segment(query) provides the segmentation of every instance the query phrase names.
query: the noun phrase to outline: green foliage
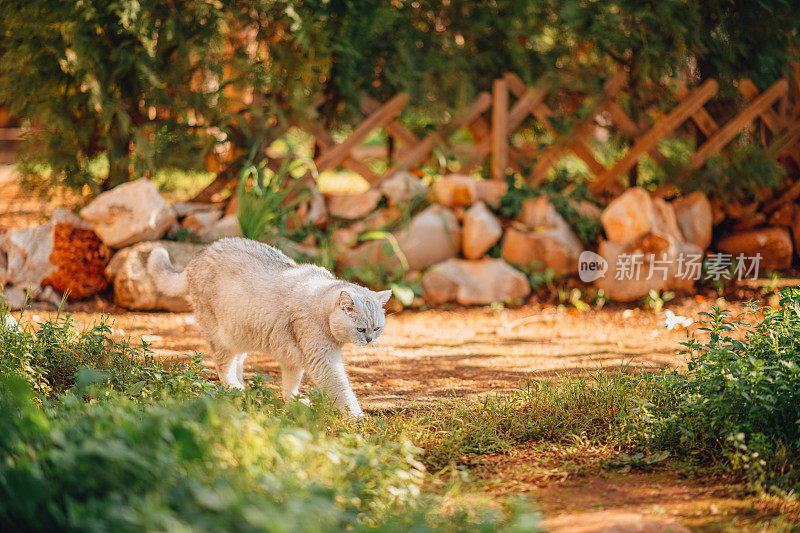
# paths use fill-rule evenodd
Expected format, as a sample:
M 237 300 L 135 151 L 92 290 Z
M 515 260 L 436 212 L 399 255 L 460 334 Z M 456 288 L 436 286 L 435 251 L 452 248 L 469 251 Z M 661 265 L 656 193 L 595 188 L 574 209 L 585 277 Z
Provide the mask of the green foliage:
M 596 244 L 602 232 L 602 227 L 598 219 L 583 214 L 578 207 L 580 202 L 594 203 L 593 196 L 584 182 L 572 180 L 565 172 L 559 172 L 553 177 L 547 180 L 540 186 L 533 186 L 517 176 L 511 175 L 507 176 L 508 188 L 505 194 L 501 199 L 500 212 L 505 216 L 512 218 L 517 216 L 521 212 L 523 202 L 528 199 L 545 196 L 555 209 L 566 221 L 581 241 L 588 246 Z
M 305 531 L 364 529 L 394 530 L 415 525 L 424 531 L 447 525 L 443 518 L 436 520 L 429 503 L 419 496 L 424 473 L 409 442 L 372 444 L 356 434 L 330 435 L 312 432 L 285 419 L 258 412 L 244 413 L 222 400 L 164 400 L 159 404 L 137 404 L 114 392 L 101 401 L 87 403 L 71 391 L 43 410 L 36 409 L 30 391 L 18 377 L 0 380 L 0 400 L 4 407 L 0 419 L 3 430 L 0 451 L 4 459 L 0 468 L 0 521 L 8 529 L 91 529 L 114 530 L 171 529 Z M 455 531 L 468 525 L 467 519 L 456 517 Z M 425 524 L 430 513 L 432 525 Z
M 230 142 L 235 146 L 250 146 L 253 140 L 276 135 L 280 129 L 270 117 L 280 105 L 300 110 L 311 93 L 303 78 L 317 66 L 302 57 L 308 43 L 280 38 L 292 23 L 287 3 L 259 0 L 223 3 L 206 0 L 180 0 L 168 3 L 152 0 L 95 1 L 56 3 L 45 0 L 1 0 L 0 9 L 5 15 L 0 22 L 0 64 L 0 101 L 11 106 L 13 113 L 25 119 L 30 128 L 26 149 L 25 169 L 33 174 L 39 164 L 51 170 L 38 178 L 74 186 L 88 185 L 95 191 L 163 169 L 175 168 L 203 170 L 206 155 Z M 109 162 L 105 175 L 98 177 L 91 172 L 92 162 L 103 156 Z M 280 61 L 282 67 L 274 68 L 271 61 Z
M 301 185 L 301 178 L 313 170 L 313 162 L 308 163 L 289 154 L 277 170 L 271 170 L 266 159 L 256 165 L 250 164 L 246 166 L 239 179 L 237 192 L 238 208 L 237 216 L 242 233 L 245 238 L 257 240 L 263 237 L 267 228 L 285 232 L 287 219 L 291 216 L 297 206 L 308 199 L 309 189 Z M 252 151 L 251 160 L 256 152 Z
M 753 307 L 752 311 L 764 314 L 756 323 L 733 319 L 728 312 L 715 308 L 708 314 L 702 330 L 708 333 L 708 340 L 702 341 L 692 335 L 686 343 L 685 355 L 690 357 L 688 374 L 671 374 L 664 382 L 664 401 L 660 407 L 645 406 L 641 413 L 645 428 L 646 444 L 671 449 L 683 455 L 717 463 L 727 470 L 744 475 L 756 486 L 796 491 L 800 486 L 800 425 L 800 350 L 797 345 L 800 334 L 800 290 L 787 288 L 782 294 L 778 309 Z
M 250 0 L 179 0 L 168 3 L 153 0 L 89 1 L 56 4 L 46 0 L 2 0 L 0 27 L 0 100 L 33 127 L 26 148 L 26 170 L 51 169 L 38 178 L 98 190 L 166 168 L 203 169 L 205 156 L 231 147 L 228 175 L 235 178 L 246 161 L 246 149 L 260 139 L 269 142 L 286 130 L 280 116 L 314 115 L 317 101 L 326 127 L 352 125 L 361 96 L 368 94 L 383 102 L 403 90 L 410 94 L 409 120 L 420 131 L 445 121 L 507 71 L 516 72 L 528 83 L 544 78 L 553 88 L 598 95 L 606 78 L 625 65 L 635 86 L 634 111 L 664 99 L 650 82 L 676 76 L 692 62 L 700 78 L 716 77 L 726 88 L 742 77 L 752 78 L 762 89 L 784 74 L 797 56 L 800 13 L 795 0 L 737 0 L 640 2 L 635 0 L 499 0 L 491 2 L 423 2 Z M 93 162 L 104 156 L 108 162 L 107 175 L 97 176 L 90 170 Z M 560 131 L 568 130 L 576 117 L 552 124 Z
M 742 201 L 750 201 L 761 198 L 765 191 L 771 190 L 782 184 L 786 170 L 777 160 L 775 147 L 764 149 L 757 143 L 739 139 L 728 146 L 725 153 L 714 154 L 699 170 L 688 171 L 688 164 L 695 150 L 694 143 L 676 139 L 669 139 L 662 142 L 662 147 L 665 158 L 662 169 L 650 161 L 649 175 L 648 179 L 641 180 L 643 185 L 653 188 L 665 183 L 671 183 L 677 186 L 681 193 L 687 194 L 698 190 L 718 198 L 725 202 Z
M 195 357 L 190 365 L 173 365 L 168 367 L 160 360 L 156 360 L 146 344 L 132 345 L 126 340 L 116 340 L 112 338 L 112 330 L 105 319 L 91 327 L 78 332 L 70 315 L 61 314 L 28 328 L 10 327 L 6 324 L 7 311 L 0 307 L 0 375 L 22 375 L 42 398 L 51 398 L 70 389 L 78 383 L 79 370 L 89 368 L 100 371 L 94 376 L 113 389 L 144 397 L 159 393 L 173 393 L 177 391 L 203 391 L 208 385 L 199 357 Z
M 5 325 L 6 312 L 0 312 L 0 526 L 4 530 L 47 530 L 138 531 L 142 530 L 379 531 L 462 531 L 529 530 L 536 525 L 532 514 L 517 515 L 511 507 L 505 521 L 486 507 L 457 508 L 426 488 L 429 478 L 417 457 L 420 452 L 403 434 L 362 435 L 353 424 L 340 420 L 329 403 L 314 393 L 313 409 L 298 402 L 284 404 L 261 376 L 252 380 L 246 392 L 230 391 L 208 382 L 200 364 L 183 368 L 156 368 L 146 346 L 141 347 L 141 360 L 125 357 L 122 366 L 114 362 L 122 345 L 112 340 L 104 326 L 90 329 L 88 334 L 77 334 L 69 320 L 59 318 L 31 331 Z M 80 366 L 60 383 L 75 385 L 61 393 L 53 386 L 53 368 L 75 366 L 64 361 L 68 352 L 87 366 Z M 108 355 L 97 352 L 102 344 L 110 350 Z

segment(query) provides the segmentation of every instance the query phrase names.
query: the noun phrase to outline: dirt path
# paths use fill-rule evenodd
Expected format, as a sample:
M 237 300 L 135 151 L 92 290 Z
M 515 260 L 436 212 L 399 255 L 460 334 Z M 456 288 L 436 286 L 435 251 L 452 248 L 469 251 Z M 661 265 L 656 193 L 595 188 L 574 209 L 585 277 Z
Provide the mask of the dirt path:
M 421 406 L 443 397 L 455 397 L 507 390 L 526 380 L 608 368 L 679 365 L 678 344 L 687 337 L 684 329 L 666 330 L 662 316 L 635 309 L 607 310 L 578 314 L 551 306 L 530 305 L 520 308 L 495 311 L 488 308 L 403 312 L 389 316 L 384 334 L 375 345 L 359 348 L 345 347 L 345 355 L 354 387 L 365 408 L 374 410 Z M 117 335 L 146 339 L 159 356 L 170 358 L 206 351 L 205 341 L 200 337 L 190 314 L 117 312 L 111 305 L 107 311 Z M 256 354 L 247 359 L 245 369 L 248 376 L 255 372 L 278 375 L 278 367 L 270 358 Z M 709 307 L 692 303 L 672 308 L 675 312 L 696 318 L 698 312 Z M 76 312 L 75 318 L 91 324 L 100 316 L 93 312 Z

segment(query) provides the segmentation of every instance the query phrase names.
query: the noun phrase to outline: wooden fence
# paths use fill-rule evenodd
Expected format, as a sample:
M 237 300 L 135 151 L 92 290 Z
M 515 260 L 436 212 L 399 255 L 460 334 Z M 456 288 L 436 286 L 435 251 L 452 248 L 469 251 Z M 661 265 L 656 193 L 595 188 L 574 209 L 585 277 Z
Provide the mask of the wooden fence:
M 628 79 L 626 73 L 621 70 L 607 80 L 599 97 L 586 96 L 581 106 L 583 118 L 578 120 L 548 106 L 549 90 L 543 86 L 528 86 L 512 73 L 494 81 L 492 93 L 484 92 L 446 124 L 422 138 L 417 137 L 397 120 L 409 100 L 405 94 L 400 94 L 382 104 L 366 98 L 361 107 L 366 117 L 343 142 L 337 144 L 329 133 L 318 124 L 299 124 L 316 140 L 318 155 L 315 160 L 319 172 L 340 167 L 356 172 L 374 186 L 398 170 L 413 169 L 427 163 L 437 147 L 450 148 L 449 139 L 454 132 L 466 126 L 473 138 L 460 172 L 470 173 L 491 156 L 491 179 L 503 179 L 509 170 L 522 173 L 534 184 L 540 183 L 565 154 L 572 153 L 584 162 L 594 178 L 589 187 L 598 196 L 612 196 L 619 192 L 620 179 L 631 171 L 646 154 L 657 164 L 663 164 L 665 158 L 659 151 L 659 141 L 692 124 L 698 143 L 685 171 L 697 170 L 713 155 L 720 152 L 743 131 L 755 137 L 765 146 L 778 146 L 779 159 L 790 167 L 790 175 L 800 174 L 800 67 L 796 67 L 792 79 L 781 79 L 761 93 L 750 80 L 742 79 L 738 85 L 744 104 L 733 117 L 721 123 L 704 107 L 718 92 L 718 83 L 712 79 L 691 90 L 678 81 L 672 83 L 673 96 L 677 104 L 667 112 L 659 111 L 650 123 L 635 122 L 623 109 L 618 100 L 623 95 Z M 600 162 L 590 147 L 599 123 L 605 127 L 614 128 L 629 140 L 628 149 L 620 159 L 609 165 Z M 362 144 L 375 130 L 383 129 L 396 149 L 386 151 L 386 170 L 378 175 L 359 155 Z M 551 132 L 553 141 L 545 147 L 532 143 L 514 146 L 510 138 L 529 118 Z M 800 196 L 800 179 L 771 201 L 765 206 L 771 210 Z M 566 119 L 574 120 L 567 133 L 560 131 L 553 124 Z
M 4 106 L 0 106 L 0 164 L 12 163 L 15 159 L 15 155 L 19 147 L 22 137 L 19 121 L 11 117 L 9 108 Z
M 547 103 L 560 100 L 544 84 L 528 86 L 513 73 L 493 82 L 492 93 L 481 92 L 472 103 L 454 115 L 452 120 L 421 138 L 406 128 L 398 119 L 408 102 L 408 95 L 400 94 L 382 104 L 366 97 L 361 103 L 364 119 L 342 143 L 336 143 L 332 135 L 316 122 L 293 124 L 313 136 L 317 147 L 315 162 L 319 172 L 342 167 L 357 173 L 374 186 L 398 170 L 412 170 L 428 163 L 437 148 L 452 149 L 450 139 L 455 132 L 467 127 L 472 137 L 469 145 L 457 147 L 467 155 L 459 171 L 469 174 L 491 157 L 491 179 L 503 179 L 509 169 L 521 173 L 533 184 L 539 184 L 564 156 L 571 153 L 584 162 L 594 178 L 589 187 L 599 197 L 610 197 L 620 192 L 620 178 L 629 174 L 645 154 L 657 164 L 665 162 L 658 146 L 663 139 L 691 125 L 699 143 L 685 170 L 699 169 L 713 155 L 720 152 L 742 132 L 747 132 L 765 146 L 777 146 L 779 160 L 789 168 L 789 177 L 800 175 L 800 65 L 795 65 L 793 77 L 779 80 L 761 93 L 750 80 L 744 79 L 737 85 L 744 103 L 735 116 L 721 123 L 704 107 L 718 93 L 718 84 L 713 78 L 690 90 L 680 82 L 672 82 L 672 96 L 677 103 L 668 113 L 658 110 L 648 114 L 654 120 L 635 122 L 618 102 L 625 93 L 628 77 L 622 69 L 607 80 L 599 97 L 584 96 L 582 102 L 574 102 L 570 109 L 582 108 L 579 120 L 560 108 L 553 109 Z M 629 143 L 623 157 L 607 166 L 600 162 L 591 147 L 598 125 L 617 130 Z M 364 141 L 374 132 L 381 129 L 388 135 L 390 148 L 378 152 L 385 158 L 384 171 L 379 174 L 361 158 Z M 0 161 L 10 161 L 21 137 L 18 126 L 0 107 Z M 509 140 L 520 127 L 534 124 L 550 132 L 553 141 L 543 148 L 538 141 L 515 146 Z M 763 210 L 770 212 L 800 196 L 800 179 L 794 179 L 778 195 L 766 200 Z M 554 125 L 568 121 L 573 123 L 566 133 Z

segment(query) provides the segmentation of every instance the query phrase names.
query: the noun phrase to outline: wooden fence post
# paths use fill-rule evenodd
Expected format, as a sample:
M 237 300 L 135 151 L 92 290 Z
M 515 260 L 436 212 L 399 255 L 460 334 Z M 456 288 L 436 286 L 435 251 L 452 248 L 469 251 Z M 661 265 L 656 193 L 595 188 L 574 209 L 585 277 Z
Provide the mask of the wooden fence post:
M 508 90 L 504 79 L 496 79 L 493 84 L 492 132 L 492 178 L 498 180 L 504 180 L 508 161 Z

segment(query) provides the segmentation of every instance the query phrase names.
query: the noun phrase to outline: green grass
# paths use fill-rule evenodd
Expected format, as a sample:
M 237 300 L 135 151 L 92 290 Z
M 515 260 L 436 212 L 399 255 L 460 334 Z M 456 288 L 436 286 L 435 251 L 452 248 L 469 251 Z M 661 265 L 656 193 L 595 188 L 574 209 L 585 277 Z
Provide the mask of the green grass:
M 476 399 L 446 399 L 428 409 L 394 413 L 374 418 L 367 427 L 378 434 L 393 435 L 407 435 L 423 452 L 422 459 L 429 468 L 436 471 L 450 464 L 458 464 L 465 454 L 505 453 L 521 445 L 537 442 L 565 443 L 572 442 L 578 437 L 590 443 L 614 446 L 627 443 L 621 432 L 642 401 L 656 401 L 652 374 L 617 370 L 528 382 L 510 393 L 491 395 Z
M 315 394 L 312 409 L 296 402 L 285 404 L 266 378 L 256 377 L 245 392 L 227 390 L 207 380 L 199 360 L 186 365 L 163 365 L 154 360 L 146 345 L 133 350 L 127 343 L 114 342 L 103 324 L 78 333 L 67 316 L 60 316 L 29 329 L 6 326 L 6 312 L 0 310 L 0 528 L 6 530 L 111 530 L 364 531 L 522 531 L 535 527 L 536 515 L 511 503 L 460 505 L 451 488 L 440 489 L 419 459 L 421 451 L 403 434 L 366 431 L 354 422 L 342 420 L 326 399 Z
M 195 196 L 214 180 L 216 175 L 211 172 L 176 169 L 162 169 L 155 173 L 153 181 L 162 193 L 170 200 L 174 202 L 179 201 L 187 201 L 191 199 Z

